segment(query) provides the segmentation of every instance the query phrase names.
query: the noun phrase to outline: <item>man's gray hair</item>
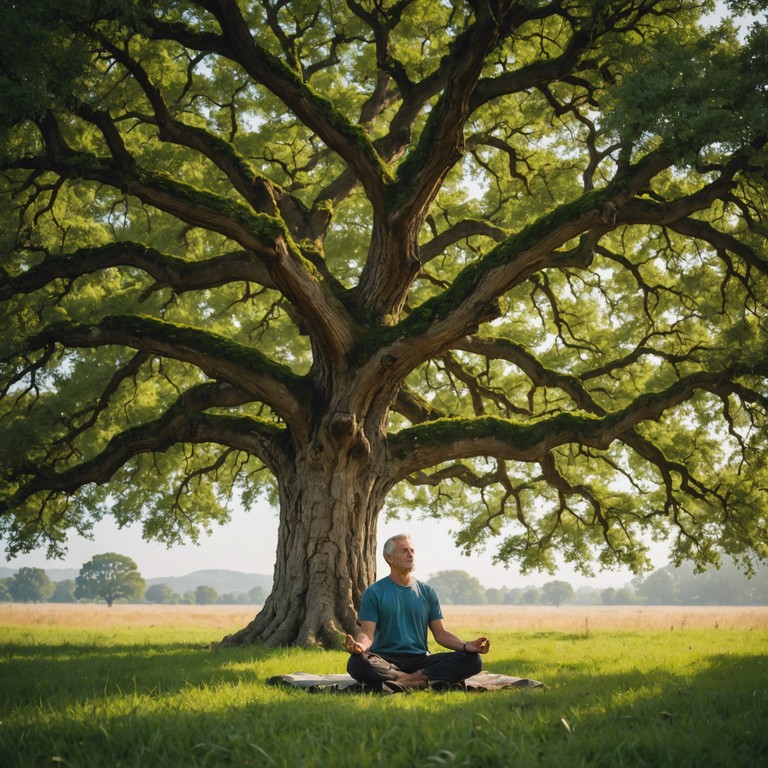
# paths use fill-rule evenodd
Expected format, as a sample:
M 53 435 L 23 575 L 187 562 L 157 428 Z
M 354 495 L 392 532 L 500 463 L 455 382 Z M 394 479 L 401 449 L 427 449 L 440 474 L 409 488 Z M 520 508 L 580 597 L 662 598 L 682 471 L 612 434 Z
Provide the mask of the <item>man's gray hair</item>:
M 398 540 L 405 539 L 410 539 L 410 535 L 406 533 L 401 533 L 390 537 L 383 545 L 383 555 L 385 556 L 393 554 L 395 549 L 395 544 Z

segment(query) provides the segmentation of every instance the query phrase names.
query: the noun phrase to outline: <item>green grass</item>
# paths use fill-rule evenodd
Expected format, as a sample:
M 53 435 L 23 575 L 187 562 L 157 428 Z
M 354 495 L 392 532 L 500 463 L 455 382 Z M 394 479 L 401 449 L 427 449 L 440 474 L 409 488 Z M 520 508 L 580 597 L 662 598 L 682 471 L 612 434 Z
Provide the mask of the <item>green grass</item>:
M 0 627 L 0 765 L 5 766 L 226 766 L 444 766 L 654 766 L 696 767 L 768 765 L 768 630 L 695 630 L 570 633 L 556 632 L 497 633 L 485 666 L 488 670 L 543 680 L 546 688 L 477 694 L 457 692 L 394 695 L 310 693 L 265 685 L 268 676 L 294 671 L 343 672 L 346 660 L 344 653 L 260 648 L 208 650 L 211 629 L 177 630 L 162 627 L 91 630 L 54 628 Z

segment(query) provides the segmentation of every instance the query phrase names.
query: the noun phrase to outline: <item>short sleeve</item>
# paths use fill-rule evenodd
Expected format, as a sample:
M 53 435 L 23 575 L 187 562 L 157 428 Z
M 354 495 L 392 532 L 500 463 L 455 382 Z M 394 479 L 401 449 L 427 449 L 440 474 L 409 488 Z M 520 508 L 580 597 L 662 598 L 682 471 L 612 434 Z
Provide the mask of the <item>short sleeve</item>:
M 379 623 L 379 600 L 375 590 L 369 587 L 363 592 L 358 618 L 359 621 L 370 621 L 374 623 Z
M 437 593 L 433 588 L 428 586 L 429 604 L 429 622 L 442 619 L 444 618 L 442 612 L 440 602 Z

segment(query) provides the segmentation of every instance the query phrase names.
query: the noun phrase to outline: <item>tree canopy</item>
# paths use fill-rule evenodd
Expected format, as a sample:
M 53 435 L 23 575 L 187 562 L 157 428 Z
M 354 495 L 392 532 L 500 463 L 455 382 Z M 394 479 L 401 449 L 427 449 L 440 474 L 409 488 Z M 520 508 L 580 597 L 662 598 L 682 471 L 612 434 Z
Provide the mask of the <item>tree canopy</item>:
M 55 588 L 51 580 L 46 573 L 44 569 L 27 567 L 22 567 L 10 581 L 9 586 L 9 594 L 14 601 L 21 602 L 44 602 L 50 599 L 54 593 Z
M 12 555 L 46 543 L 57 554 L 72 530 L 85 535 L 102 515 L 143 525 L 145 535 L 171 544 L 225 520 L 231 493 L 249 505 L 263 493 L 281 510 L 274 588 L 258 617 L 231 641 L 334 644 L 339 628 L 353 628 L 361 591 L 375 576 L 376 522 L 380 514 L 412 510 L 453 520 L 459 545 L 529 569 L 552 569 L 557 552 L 588 575 L 595 566 L 646 569 L 649 542 L 672 538 L 672 558 L 706 567 L 727 553 L 747 568 L 767 551 L 766 157 L 768 34 L 760 20 L 739 29 L 732 20 L 746 11 L 765 15 L 764 0 L 736 0 L 722 7 L 723 20 L 701 20 L 715 5 L 697 0 L 182 0 L 3 0 L 0 23 L 1 250 L 0 293 L 0 530 Z
M 138 570 L 135 562 L 129 557 L 115 553 L 106 553 L 95 556 L 84 564 L 75 580 L 76 584 L 74 595 L 77 600 L 104 600 L 110 608 L 116 600 L 141 600 L 144 596 L 146 584 Z
M 477 578 L 461 570 L 443 570 L 431 575 L 427 583 L 438 592 L 441 602 L 448 604 L 481 604 L 487 602 L 486 591 Z

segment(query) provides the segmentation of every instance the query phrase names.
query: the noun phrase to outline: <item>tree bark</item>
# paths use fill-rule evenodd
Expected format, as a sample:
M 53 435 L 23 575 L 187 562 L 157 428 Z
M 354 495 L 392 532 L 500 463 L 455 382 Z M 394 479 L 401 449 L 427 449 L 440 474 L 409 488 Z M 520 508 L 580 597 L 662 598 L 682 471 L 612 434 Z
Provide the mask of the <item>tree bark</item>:
M 373 461 L 369 445 L 355 425 L 355 419 L 347 414 L 349 425 L 335 424 L 341 435 L 326 431 L 328 442 L 314 441 L 310 448 L 298 453 L 293 469 L 279 480 L 280 514 L 276 559 L 272 591 L 261 610 L 247 626 L 222 640 L 222 645 L 229 646 L 262 642 L 270 646 L 300 645 L 339 648 L 341 633 L 356 632 L 357 613 L 363 589 L 376 579 L 376 523 L 388 489 L 382 479 L 388 473 L 375 469 L 381 466 L 380 456 Z

